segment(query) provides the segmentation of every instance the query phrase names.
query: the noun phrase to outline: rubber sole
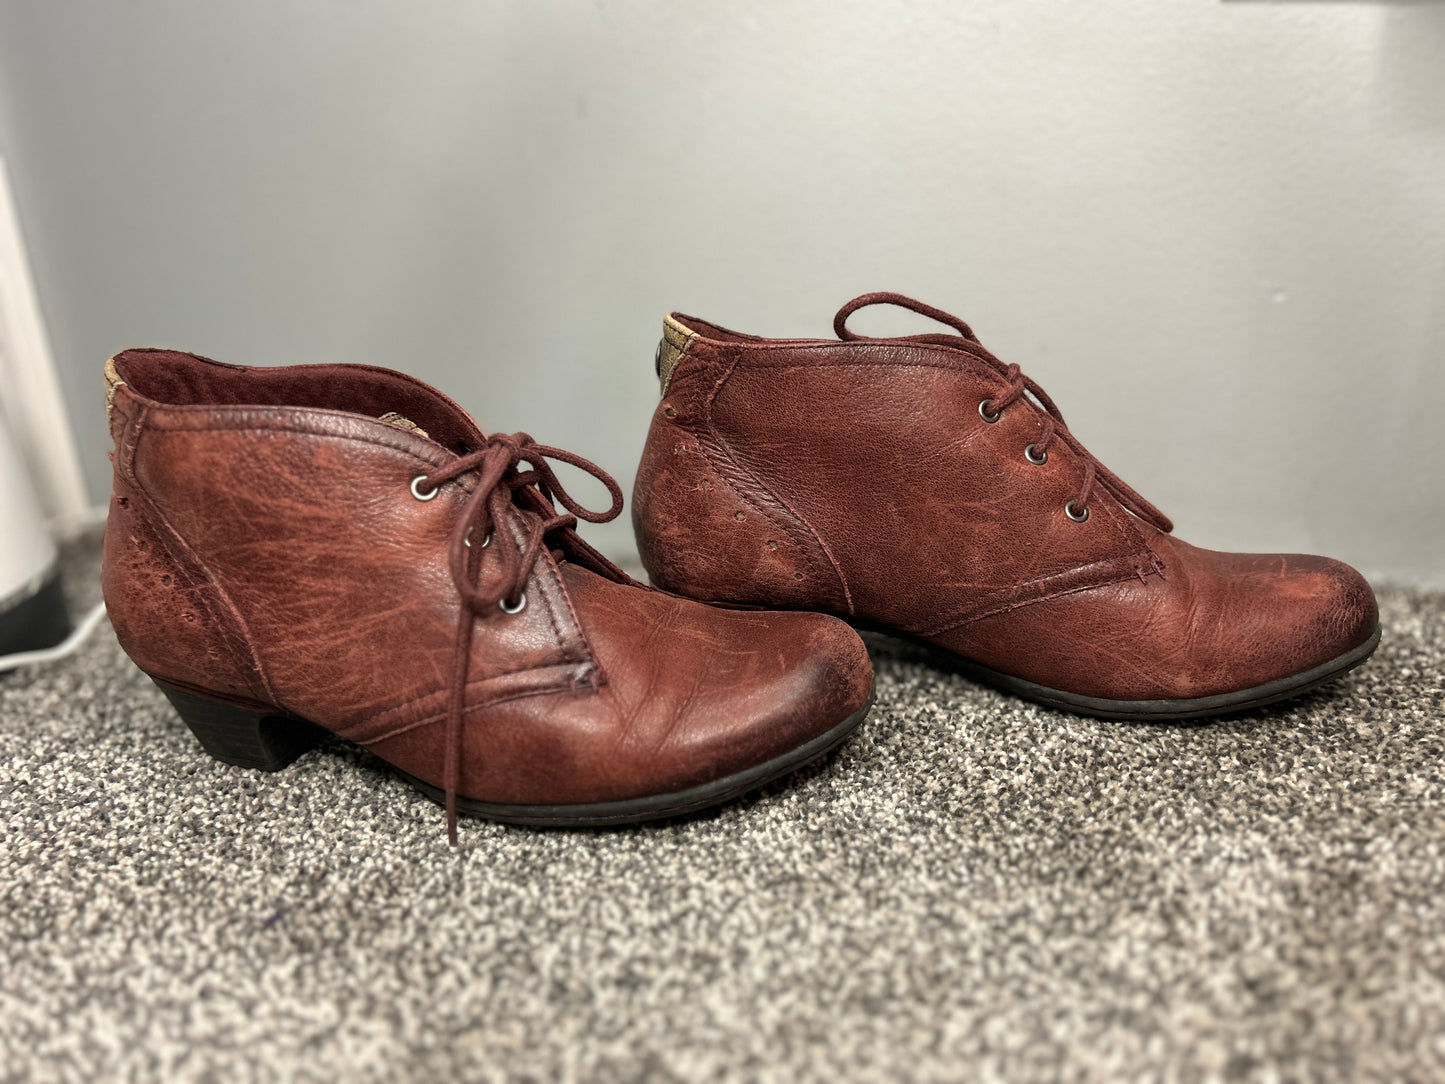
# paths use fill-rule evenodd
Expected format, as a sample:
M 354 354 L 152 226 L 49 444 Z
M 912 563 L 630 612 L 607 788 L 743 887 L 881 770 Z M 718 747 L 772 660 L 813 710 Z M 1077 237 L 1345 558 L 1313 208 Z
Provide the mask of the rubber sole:
M 1059 690 L 1010 675 L 955 654 L 911 634 L 854 621 L 858 630 L 882 634 L 922 648 L 944 668 L 952 669 L 973 680 L 1054 708 L 1092 717 L 1131 721 L 1157 721 L 1207 718 L 1249 710 L 1301 695 L 1344 675 L 1367 660 L 1380 643 L 1381 631 L 1378 627 L 1367 641 L 1334 659 L 1297 674 L 1249 688 L 1196 698 L 1133 700 L 1099 698 Z
M 618 826 L 683 816 L 726 803 L 821 758 L 845 741 L 866 717 L 873 704 L 873 692 L 859 709 L 829 730 L 771 760 L 737 773 L 675 792 L 607 802 L 551 805 L 489 803 L 458 796 L 457 812 L 499 822 L 538 827 L 577 828 Z M 237 766 L 268 771 L 280 770 L 323 741 L 330 732 L 303 719 L 257 704 L 218 699 L 212 694 L 151 677 L 204 748 L 212 757 Z M 445 791 L 376 758 L 426 797 L 443 805 Z M 331 735 L 356 748 L 362 748 L 338 736 Z

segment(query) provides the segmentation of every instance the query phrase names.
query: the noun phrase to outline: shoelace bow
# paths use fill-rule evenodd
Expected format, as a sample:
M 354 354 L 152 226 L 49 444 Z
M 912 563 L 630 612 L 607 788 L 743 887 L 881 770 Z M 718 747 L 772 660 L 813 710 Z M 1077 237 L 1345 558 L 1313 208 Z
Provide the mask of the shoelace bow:
M 967 323 L 948 313 L 903 295 L 890 292 L 876 292 L 859 296 L 845 304 L 835 316 L 834 329 L 840 340 L 851 341 L 865 339 L 846 328 L 847 318 L 860 309 L 874 305 L 887 304 L 907 309 L 955 329 L 958 336 L 934 333 L 898 337 L 905 341 L 938 344 L 960 349 L 983 361 L 998 372 L 1006 385 L 1006 391 L 981 403 L 980 413 L 992 422 L 1006 409 L 1030 395 L 1043 410 L 1043 430 L 1032 446 L 1031 461 L 1042 464 L 1055 441 L 1061 441 L 1076 453 L 1084 463 L 1084 474 L 1078 496 L 1065 506 L 1073 519 L 1087 519 L 1088 504 L 1096 485 L 1101 486 L 1132 513 L 1166 533 L 1172 531 L 1172 522 L 1158 509 L 1095 458 L 1069 431 L 1058 407 L 1039 385 L 1021 372 L 1019 364 L 1002 362 L 983 347 Z
M 575 529 L 579 518 L 596 524 L 614 520 L 623 508 L 623 495 L 616 481 L 595 463 L 561 449 L 537 444 L 527 433 L 490 436 L 482 447 L 413 480 L 412 489 L 419 499 L 429 500 L 441 485 L 477 470 L 477 477 L 452 534 L 449 551 L 450 573 L 462 601 L 450 678 L 451 682 L 446 728 L 443 779 L 450 844 L 457 845 L 457 802 L 464 713 L 475 619 L 521 612 L 526 582 L 552 531 Z M 600 513 L 581 506 L 562 486 L 547 459 L 574 465 L 604 483 L 612 498 L 612 507 Z M 520 506 L 522 522 L 527 525 L 526 543 L 519 552 L 506 528 L 509 511 Z M 483 584 L 480 573 L 483 549 L 497 553 L 501 574 Z M 516 469 L 522 461 L 533 468 L 523 472 Z M 477 547 L 470 544 L 473 537 L 484 540 Z M 496 531 L 498 545 L 489 545 Z M 558 514 L 557 503 L 567 510 Z

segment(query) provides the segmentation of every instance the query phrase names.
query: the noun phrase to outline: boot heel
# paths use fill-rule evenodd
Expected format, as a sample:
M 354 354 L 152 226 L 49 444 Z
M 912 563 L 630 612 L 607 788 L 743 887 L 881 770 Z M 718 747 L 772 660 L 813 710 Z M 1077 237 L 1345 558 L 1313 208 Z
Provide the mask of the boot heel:
M 299 719 L 274 712 L 258 711 L 201 697 L 152 678 L 207 752 L 218 760 L 241 767 L 272 771 L 282 769 L 318 743 L 320 735 L 312 725 Z

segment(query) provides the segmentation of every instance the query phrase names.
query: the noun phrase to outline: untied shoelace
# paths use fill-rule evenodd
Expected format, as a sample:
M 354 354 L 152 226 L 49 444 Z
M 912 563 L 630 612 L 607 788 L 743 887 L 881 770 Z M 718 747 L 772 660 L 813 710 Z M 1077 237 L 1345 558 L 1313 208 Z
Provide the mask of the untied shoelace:
M 596 524 L 611 521 L 623 510 L 623 493 L 615 480 L 593 462 L 561 449 L 537 444 L 528 434 L 491 435 L 482 447 L 413 480 L 413 493 L 426 500 L 442 485 L 474 470 L 479 473 L 453 530 L 449 550 L 450 573 L 462 601 L 451 670 L 443 771 L 449 842 L 457 845 L 457 800 L 466 694 L 475 619 L 516 611 L 521 607 L 525 585 L 551 531 L 576 527 L 579 518 Z M 613 504 L 604 513 L 582 507 L 563 487 L 547 460 L 569 463 L 598 479 L 609 491 Z M 519 507 L 518 490 L 530 492 L 521 520 L 528 525 L 526 544 L 520 551 L 504 533 L 509 510 Z M 485 549 L 497 553 L 502 573 L 485 586 L 479 581 L 480 553 Z M 496 530 L 499 544 L 471 546 L 471 538 L 489 539 Z M 532 470 L 516 471 L 522 461 L 531 464 Z M 567 512 L 555 511 L 559 502 Z
M 836 314 L 833 326 L 839 338 L 848 342 L 866 339 L 846 328 L 847 319 L 856 311 L 872 305 L 887 304 L 907 309 L 955 329 L 959 335 L 925 334 L 899 337 L 904 341 L 943 345 L 962 350 L 984 362 L 1001 375 L 1008 388 L 1003 393 L 983 402 L 979 412 L 992 422 L 1009 406 L 1030 395 L 1044 411 L 1043 431 L 1032 447 L 1031 461 L 1042 463 L 1054 441 L 1061 441 L 1078 455 L 1084 466 L 1084 474 L 1078 496 L 1067 505 L 1073 518 L 1087 518 L 1088 503 L 1097 483 L 1133 514 L 1166 533 L 1172 531 L 1172 522 L 1158 509 L 1097 460 L 1069 431 L 1058 407 L 1039 385 L 1021 372 L 1019 365 L 1003 362 L 983 347 L 967 323 L 955 316 L 904 295 L 890 292 L 876 292 L 862 295 L 846 303 Z

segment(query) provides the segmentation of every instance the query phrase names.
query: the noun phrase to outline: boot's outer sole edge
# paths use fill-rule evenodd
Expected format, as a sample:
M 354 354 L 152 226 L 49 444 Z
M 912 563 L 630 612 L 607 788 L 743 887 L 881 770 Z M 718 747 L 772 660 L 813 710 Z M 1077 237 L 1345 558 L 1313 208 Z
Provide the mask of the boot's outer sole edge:
M 457 810 L 462 813 L 504 823 L 541 827 L 576 828 L 616 826 L 681 816 L 727 802 L 825 756 L 850 736 L 866 717 L 876 697 L 873 689 L 858 709 L 827 731 L 770 760 L 719 779 L 674 792 L 604 802 L 548 805 L 488 803 L 458 795 Z M 328 735 L 364 751 L 364 747 L 286 712 L 150 675 L 204 748 L 215 760 L 255 770 L 279 771 Z M 432 800 L 444 804 L 444 791 L 377 757 L 382 765 Z
M 483 802 L 458 796 L 457 812 L 493 821 L 533 827 L 586 828 L 618 826 L 679 817 L 729 802 L 825 756 L 843 743 L 864 720 L 874 704 L 873 691 L 861 707 L 831 729 L 773 759 L 725 777 L 667 794 L 604 802 L 554 805 L 504 804 Z M 444 803 L 445 791 L 397 769 L 391 768 L 416 789 L 438 803 Z
M 920 637 L 889 628 L 855 621 L 854 626 L 862 631 L 884 634 L 924 648 L 944 665 L 976 681 L 1048 706 L 1076 714 L 1123 721 L 1159 721 L 1196 719 L 1246 711 L 1297 696 L 1336 679 L 1366 661 L 1379 645 L 1382 630 L 1378 627 L 1366 641 L 1342 655 L 1300 673 L 1249 688 L 1197 698 L 1128 700 L 1092 697 L 1056 689 L 1010 675 L 951 652 Z

